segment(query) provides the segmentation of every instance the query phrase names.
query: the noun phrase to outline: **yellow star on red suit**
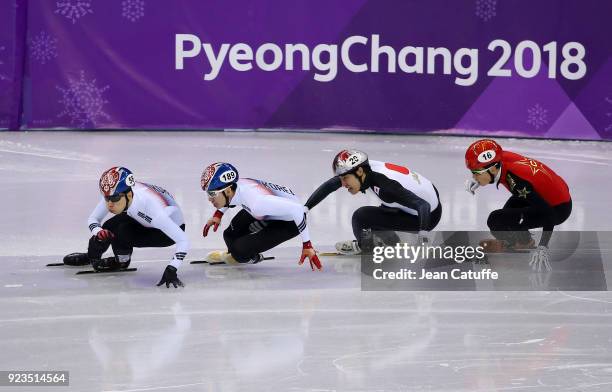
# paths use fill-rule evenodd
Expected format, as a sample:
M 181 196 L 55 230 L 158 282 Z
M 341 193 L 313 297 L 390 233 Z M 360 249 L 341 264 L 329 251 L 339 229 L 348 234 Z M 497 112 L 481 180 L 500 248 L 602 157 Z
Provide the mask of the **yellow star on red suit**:
M 518 197 L 527 199 L 527 194 L 531 193 L 532 192 L 526 189 L 528 188 L 524 187 L 521 191 L 519 188 L 518 193 Z
M 530 168 L 534 176 L 539 172 L 541 172 L 547 176 L 550 177 L 550 175 L 546 169 L 538 162 L 534 160 L 527 158 L 525 158 L 521 160 L 514 163 L 516 164 L 526 166 Z

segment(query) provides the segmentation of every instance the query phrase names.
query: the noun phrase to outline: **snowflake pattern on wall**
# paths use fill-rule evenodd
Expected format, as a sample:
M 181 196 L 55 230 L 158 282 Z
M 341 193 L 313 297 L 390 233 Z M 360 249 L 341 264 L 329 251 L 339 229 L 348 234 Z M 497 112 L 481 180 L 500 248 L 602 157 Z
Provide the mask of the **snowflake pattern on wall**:
M 42 64 L 44 64 L 48 61 L 57 57 L 58 55 L 57 49 L 57 45 L 58 39 L 53 37 L 48 33 L 43 31 L 30 40 L 30 54 L 32 58 Z
M 0 46 L 0 67 L 1 67 L 5 64 L 2 60 L 2 57 L 6 54 L 4 53 L 6 49 L 5 46 Z M 0 68 L 0 80 L 7 80 L 8 78 L 8 76 L 3 73 L 2 72 L 2 68 Z
M 66 0 L 62 1 L 56 1 L 56 9 L 55 13 L 62 15 L 71 20 L 74 25 L 78 19 L 84 16 L 89 13 L 93 14 L 93 8 L 92 10 L 91 0 Z
M 548 111 L 541 106 L 540 104 L 536 104 L 531 108 L 527 110 L 528 114 L 527 119 L 527 123 L 535 127 L 536 130 L 541 129 L 539 128 L 548 123 L 547 114 Z
M 135 22 L 144 16 L 144 10 L 145 4 L 144 0 L 122 0 L 122 16 L 132 22 Z
M 604 129 L 607 131 L 612 131 L 612 122 Z M 607 97 L 605 99 L 608 103 L 612 105 L 612 99 L 611 99 Z M 612 112 L 609 112 L 605 114 L 612 119 Z
M 104 111 L 104 105 L 109 102 L 103 98 L 103 94 L 110 86 L 98 87 L 96 84 L 96 79 L 88 80 L 85 76 L 85 72 L 81 71 L 79 79 L 69 79 L 67 88 L 56 86 L 61 95 L 59 102 L 65 109 L 56 117 L 68 117 L 71 124 L 79 128 L 85 128 L 89 126 L 96 126 L 101 119 L 105 119 L 109 120 L 111 118 Z
M 475 15 L 485 21 L 489 21 L 491 19 L 496 16 L 496 12 L 497 0 L 476 0 L 475 5 Z

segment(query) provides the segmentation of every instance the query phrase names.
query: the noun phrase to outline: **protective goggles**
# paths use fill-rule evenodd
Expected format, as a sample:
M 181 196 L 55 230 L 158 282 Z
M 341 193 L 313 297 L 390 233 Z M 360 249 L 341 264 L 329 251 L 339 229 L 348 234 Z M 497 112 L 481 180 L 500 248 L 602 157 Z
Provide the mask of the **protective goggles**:
M 488 171 L 490 169 L 488 168 L 483 168 L 485 169 L 480 169 L 472 170 L 470 171 L 474 174 L 482 174 Z
M 222 193 L 228 187 L 219 190 L 217 190 L 211 191 L 213 190 L 206 191 L 207 194 L 209 198 L 213 198 Z
M 484 168 L 471 170 L 472 173 L 478 175 L 478 174 L 482 174 L 486 172 L 491 168 L 495 166 L 499 165 L 499 163 L 494 163 Z
M 120 193 L 115 195 L 109 196 L 104 196 L 105 201 L 107 202 L 111 202 L 116 203 L 120 201 L 123 195 L 123 193 Z

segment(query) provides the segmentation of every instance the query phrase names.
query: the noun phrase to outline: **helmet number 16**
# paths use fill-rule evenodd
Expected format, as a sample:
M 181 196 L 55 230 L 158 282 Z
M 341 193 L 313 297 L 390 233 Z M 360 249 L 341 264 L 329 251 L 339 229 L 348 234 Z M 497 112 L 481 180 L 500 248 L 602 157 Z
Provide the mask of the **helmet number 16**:
M 496 155 L 494 151 L 492 150 L 488 150 L 483 152 L 477 158 L 479 162 L 484 163 L 490 162 L 490 161 L 494 159 Z

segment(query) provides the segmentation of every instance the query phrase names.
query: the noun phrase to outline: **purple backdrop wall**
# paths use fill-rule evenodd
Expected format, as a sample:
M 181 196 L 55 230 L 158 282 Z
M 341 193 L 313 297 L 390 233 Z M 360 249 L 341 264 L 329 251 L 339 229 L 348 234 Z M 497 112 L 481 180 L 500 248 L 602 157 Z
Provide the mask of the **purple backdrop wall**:
M 0 129 L 5 128 L 16 129 L 19 125 L 19 121 L 18 114 L 20 110 L 22 88 L 23 58 L 24 47 L 22 38 L 25 32 L 25 24 L 26 4 L 25 0 L 8 1 L 0 2 Z
M 612 2 L 567 0 L 516 1 L 483 0 L 445 1 L 306 0 L 214 1 L 190 0 L 28 0 L 26 44 L 28 48 L 23 87 L 24 107 L 20 127 L 25 128 L 271 128 L 356 129 L 404 132 L 442 132 L 584 139 L 612 139 L 612 10 Z M 0 83 L 13 83 L 9 53 L 15 36 L 14 10 L 3 1 L 0 50 Z M 11 96 L 4 89 L 0 97 L 0 126 L 7 124 L 11 115 Z M 218 68 L 215 59 L 222 59 Z

